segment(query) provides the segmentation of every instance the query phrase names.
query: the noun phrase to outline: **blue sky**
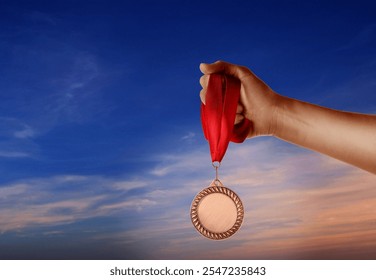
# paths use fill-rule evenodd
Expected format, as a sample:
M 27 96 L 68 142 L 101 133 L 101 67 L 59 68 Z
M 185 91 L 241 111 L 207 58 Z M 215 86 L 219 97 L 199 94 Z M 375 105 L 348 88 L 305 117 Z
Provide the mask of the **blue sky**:
M 194 230 L 189 218 L 190 203 L 197 192 L 208 185 L 213 177 L 208 146 L 202 135 L 199 113 L 199 63 L 223 60 L 248 66 L 277 92 L 290 97 L 341 110 L 376 114 L 376 31 L 375 4 L 371 1 L 344 2 L 340 1 L 0 1 L 0 258 L 54 259 L 219 259 L 376 258 L 376 176 L 335 160 L 269 137 L 252 138 L 241 145 L 230 145 L 220 172 L 222 182 L 240 195 L 246 210 L 244 225 L 237 234 L 227 241 L 215 242 L 203 238 Z

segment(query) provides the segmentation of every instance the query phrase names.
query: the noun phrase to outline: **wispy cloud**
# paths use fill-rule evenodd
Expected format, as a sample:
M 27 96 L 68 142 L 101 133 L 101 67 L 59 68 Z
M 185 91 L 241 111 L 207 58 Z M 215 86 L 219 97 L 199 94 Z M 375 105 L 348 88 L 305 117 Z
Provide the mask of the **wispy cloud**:
M 192 172 L 196 172 L 202 168 L 206 166 L 211 166 L 210 157 L 208 157 L 208 154 L 201 151 L 193 151 L 189 154 L 167 154 L 158 156 L 156 159 L 159 163 L 151 170 L 151 174 L 162 177 L 168 175 L 175 175 L 180 176 Z
M 182 137 L 181 138 L 182 141 L 192 142 L 193 140 L 196 136 L 197 135 L 193 132 L 188 132 L 187 134 Z
M 31 138 L 35 135 L 35 131 L 28 125 L 26 125 L 21 129 L 19 130 L 14 132 L 14 136 L 17 138 L 21 138 L 22 139 L 27 138 Z
M 339 51 L 344 51 L 356 48 L 359 48 L 368 43 L 372 42 L 373 39 L 374 41 L 376 29 L 376 25 L 375 23 L 364 26 L 349 42 L 338 48 Z
M 332 179 L 316 179 L 308 181 L 301 188 L 281 189 L 272 193 L 262 193 L 245 199 L 250 202 L 256 203 L 259 207 L 255 207 L 248 213 L 251 218 L 250 223 L 245 226 L 245 231 L 241 233 L 242 237 L 248 239 L 241 250 L 232 253 L 242 258 L 272 257 L 279 258 L 339 258 L 352 256 L 356 258 L 360 256 L 355 251 L 368 246 L 376 248 L 376 241 L 374 237 L 376 232 L 376 214 L 373 209 L 376 204 L 375 177 L 362 171 L 348 170 L 348 174 L 337 176 L 333 175 Z
M 39 148 L 36 139 L 45 134 L 55 127 L 65 123 L 84 123 L 99 116 L 108 109 L 102 99 L 101 89 L 103 84 L 104 74 L 95 56 L 87 52 L 80 51 L 56 42 L 57 46 L 47 50 L 38 45 L 24 46 L 16 46 L 13 51 L 15 58 L 13 62 L 15 68 L 21 69 L 17 75 L 20 80 L 26 79 L 20 83 L 21 89 L 14 85 L 9 89 L 1 89 L 10 95 L 8 107 L 2 109 L 2 115 L 0 115 L 0 156 L 11 158 L 33 157 Z M 38 65 L 36 73 L 30 72 L 24 73 L 23 69 L 34 67 Z M 25 98 L 25 87 L 29 91 L 33 98 Z M 19 91 L 22 97 L 12 94 L 11 91 Z M 32 90 L 38 87 L 38 91 Z
M 48 178 L 38 178 L 21 181 L 13 184 L 0 186 L 0 231 L 3 232 L 30 227 L 62 224 L 63 223 L 70 223 L 94 217 L 99 217 L 109 215 L 115 210 L 125 211 L 129 210 L 138 211 L 143 207 L 156 204 L 148 199 L 134 199 L 127 196 L 127 191 L 134 190 L 142 186 L 136 183 L 132 185 L 133 180 L 129 181 L 119 180 L 112 180 L 101 177 L 93 176 L 61 175 Z M 57 197 L 53 194 L 57 192 L 61 195 Z M 118 187 L 128 185 L 126 189 Z
M 112 188 L 116 190 L 120 190 L 127 191 L 137 188 L 145 187 L 149 185 L 150 182 L 146 180 L 142 180 L 134 179 L 133 180 L 125 181 L 121 181 L 115 182 L 112 184 Z
M 65 58 L 71 62 L 69 66 L 67 64 L 64 75 L 56 77 L 51 77 L 49 81 L 51 89 L 51 92 L 44 107 L 47 114 L 54 120 L 56 124 L 67 121 L 79 122 L 79 123 L 87 120 L 94 116 L 94 112 L 92 110 L 96 109 L 98 114 L 101 110 L 98 101 L 100 94 L 98 90 L 101 86 L 99 81 L 104 75 L 101 71 L 95 56 L 89 53 L 77 51 L 70 56 L 70 57 Z M 97 108 L 93 108 L 93 106 L 98 106 Z
M 218 258 L 233 259 L 288 258 L 338 258 L 340 253 L 348 257 L 365 258 L 372 255 L 360 253 L 367 248 L 376 248 L 376 214 L 374 209 L 376 204 L 376 176 L 337 161 L 275 140 L 254 139 L 245 144 L 230 147 L 220 171 L 220 178 L 224 184 L 238 193 L 243 201 L 246 211 L 244 224 L 236 235 L 224 242 L 213 242 L 202 237 L 194 230 L 189 217 L 189 208 L 194 195 L 209 184 L 214 175 L 207 153 L 199 150 L 179 154 L 161 155 L 159 165 L 139 177 L 124 179 L 95 176 L 66 175 L 20 181 L 0 187 L 0 232 L 26 231 L 31 227 L 71 224 L 84 220 L 102 217 L 116 217 L 123 222 L 127 229 L 92 235 L 92 239 L 100 241 L 111 240 L 130 252 L 141 244 L 148 244 L 140 253 L 142 258 Z M 51 196 L 58 191 L 59 196 Z
M 29 153 L 13 151 L 0 151 L 0 157 L 9 158 L 20 158 L 31 157 L 31 155 Z
M 375 176 L 330 158 L 302 150 L 289 145 L 280 145 L 274 141 L 261 141 L 257 140 L 235 148 L 228 154 L 224 164 L 222 182 L 240 194 L 246 210 L 246 219 L 240 231 L 230 240 L 218 243 L 207 240 L 194 231 L 187 215 L 190 201 L 187 197 L 203 187 L 205 176 L 180 180 L 190 184 L 190 191 L 183 195 L 185 188 L 175 189 L 176 193 L 166 190 L 167 202 L 160 202 L 160 206 L 165 205 L 165 213 L 154 216 L 156 223 L 144 223 L 140 228 L 114 235 L 115 239 L 126 236 L 125 247 L 143 241 L 148 242 L 152 239 L 158 239 L 150 250 L 154 252 L 149 258 L 196 258 L 223 259 L 298 258 L 366 258 L 372 257 L 367 250 L 361 253 L 363 249 L 376 248 L 376 241 L 374 237 L 376 232 L 376 214 L 373 209 L 376 204 Z M 184 170 L 184 162 L 188 162 L 187 167 L 192 165 L 182 154 L 180 159 L 176 158 L 163 167 L 167 170 L 173 170 L 175 165 Z M 181 205 L 170 206 L 173 201 L 182 201 Z M 158 176 L 158 180 L 168 180 L 168 176 Z M 202 171 L 205 164 L 198 164 L 197 169 Z M 174 183 L 178 186 L 184 185 L 174 178 Z M 203 155 L 199 155 L 197 162 L 201 162 Z
M 0 115 L 0 136 L 2 136 L 2 138 L 15 138 L 22 139 L 31 138 L 36 135 L 34 130 L 30 125 L 19 119 L 10 117 L 1 117 Z
M 76 45 L 74 41 L 67 42 L 61 35 L 53 36 L 55 28 L 49 36 L 45 36 L 45 28 L 49 25 L 54 25 L 61 20 L 37 11 L 25 15 L 24 21 L 30 21 L 30 26 L 25 26 L 19 31 L 16 26 L 14 33 L 23 38 L 29 38 L 31 40 L 21 41 L 16 44 L 9 45 L 8 50 L 11 55 L 8 63 L 10 69 L 18 69 L 15 73 L 9 73 L 10 82 L 3 87 L 2 91 L 11 96 L 7 103 L 7 115 L 18 119 L 28 125 L 17 130 L 16 137 L 27 138 L 42 134 L 58 124 L 69 122 L 76 122 L 80 123 L 90 120 L 106 110 L 102 97 L 101 91 L 110 71 L 104 71 L 96 55 Z M 31 98 L 25 96 L 33 96 Z
M 129 209 L 133 210 L 140 211 L 146 207 L 155 205 L 157 204 L 156 202 L 149 199 L 136 199 L 138 198 L 134 199 L 117 203 L 113 203 L 109 205 L 105 205 L 99 208 L 102 210 L 120 210 Z
M 35 131 L 31 126 L 20 120 L 16 118 L 4 117 L 0 117 L 0 157 L 7 158 L 18 158 L 33 157 L 37 149 L 36 145 L 33 143 L 32 139 L 35 135 Z

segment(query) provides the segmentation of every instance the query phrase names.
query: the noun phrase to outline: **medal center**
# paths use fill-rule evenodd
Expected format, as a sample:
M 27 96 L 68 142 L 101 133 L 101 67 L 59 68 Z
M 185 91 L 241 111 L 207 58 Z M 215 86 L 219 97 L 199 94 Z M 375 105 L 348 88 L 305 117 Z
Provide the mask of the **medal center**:
M 237 217 L 237 210 L 236 206 L 234 202 L 231 198 L 224 194 L 218 193 L 214 193 L 204 197 L 201 201 L 198 207 L 198 214 L 200 222 L 206 229 L 212 232 L 216 233 L 220 233 L 225 232 L 233 227 L 236 221 Z

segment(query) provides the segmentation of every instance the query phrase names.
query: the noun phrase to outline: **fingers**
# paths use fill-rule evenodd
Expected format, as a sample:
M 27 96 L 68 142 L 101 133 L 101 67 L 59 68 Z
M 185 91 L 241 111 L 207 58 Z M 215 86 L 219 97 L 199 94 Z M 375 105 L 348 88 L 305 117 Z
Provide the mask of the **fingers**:
M 236 113 L 238 114 L 242 114 L 244 110 L 244 107 L 239 103 L 238 102 L 237 109 Z
M 229 63 L 222 61 L 218 61 L 216 62 L 211 64 L 203 63 L 200 64 L 200 70 L 203 74 L 222 73 L 237 77 L 239 80 L 243 77 L 252 73 L 249 69 L 243 66 L 241 66 Z
M 200 79 L 200 84 L 202 88 L 202 90 L 200 92 L 200 98 L 202 102 L 202 103 L 206 104 L 205 102 L 206 92 L 207 84 L 208 86 L 209 75 L 203 75 Z
M 204 74 L 209 74 L 217 72 L 220 72 L 224 69 L 217 63 L 208 64 L 206 63 L 200 63 L 199 67 L 201 72 Z
M 200 92 L 200 98 L 202 103 L 206 105 L 205 99 L 206 97 L 206 89 L 202 89 Z
M 244 115 L 242 114 L 236 114 L 235 121 L 234 120 L 234 125 L 236 125 L 240 123 L 244 120 Z
M 206 88 L 208 84 L 209 76 L 210 75 L 203 75 L 200 79 L 200 85 L 203 87 L 201 88 Z
M 210 74 L 219 72 L 223 72 L 229 74 L 234 74 L 235 66 L 235 65 L 225 62 L 221 61 L 217 61 L 217 62 L 211 64 L 201 63 L 200 65 L 200 69 L 203 74 Z
M 202 88 L 202 90 L 200 92 L 200 98 L 202 102 L 202 103 L 206 104 L 205 101 L 206 93 L 206 89 L 208 84 L 209 78 L 211 76 L 207 75 L 203 75 L 200 79 L 200 81 L 199 81 Z M 237 105 L 237 109 L 236 113 L 239 114 L 243 112 L 244 108 L 240 103 Z
M 242 105 L 238 103 L 237 108 L 234 124 L 235 125 L 236 125 L 240 123 L 244 120 L 244 115 L 243 113 L 244 109 Z

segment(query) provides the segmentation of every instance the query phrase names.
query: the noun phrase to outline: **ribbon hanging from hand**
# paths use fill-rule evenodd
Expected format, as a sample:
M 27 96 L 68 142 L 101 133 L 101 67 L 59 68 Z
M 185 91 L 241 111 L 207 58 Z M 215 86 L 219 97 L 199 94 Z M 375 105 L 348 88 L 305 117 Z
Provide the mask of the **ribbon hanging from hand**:
M 211 74 L 209 78 L 205 100 L 205 104 L 201 103 L 201 121 L 205 137 L 209 143 L 212 162 L 221 162 L 226 152 L 229 142 L 241 143 L 245 140 L 251 128 L 251 123 L 248 119 L 244 118 L 242 122 L 234 126 L 238 102 L 240 97 L 240 81 L 233 77 L 222 74 Z

